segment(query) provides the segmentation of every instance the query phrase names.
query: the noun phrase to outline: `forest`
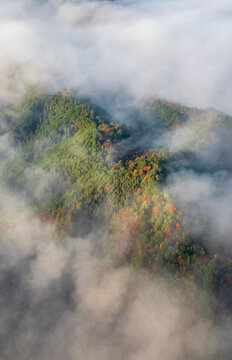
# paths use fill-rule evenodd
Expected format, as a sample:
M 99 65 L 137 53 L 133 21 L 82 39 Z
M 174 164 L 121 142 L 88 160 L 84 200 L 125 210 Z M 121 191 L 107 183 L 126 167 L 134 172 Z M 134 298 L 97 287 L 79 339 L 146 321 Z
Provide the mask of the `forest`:
M 7 189 L 15 193 L 24 194 L 28 207 L 42 223 L 52 223 L 55 240 L 61 243 L 67 242 L 68 237 L 80 236 L 84 238 L 94 231 L 100 232 L 100 241 L 96 244 L 99 257 L 106 256 L 112 258 L 115 267 L 127 265 L 134 268 L 144 277 L 164 279 L 174 291 L 187 293 L 188 301 L 203 314 L 213 314 L 213 316 L 231 311 L 232 271 L 232 257 L 225 251 L 209 245 L 201 232 L 197 237 L 189 231 L 186 214 L 182 212 L 167 190 L 166 185 L 170 173 L 190 168 L 199 173 L 215 170 L 228 164 L 218 164 L 218 158 L 209 164 L 204 156 L 209 150 L 216 133 L 223 137 L 225 133 L 232 132 L 232 118 L 212 109 L 205 111 L 194 108 L 190 108 L 161 99 L 152 99 L 142 105 L 137 120 L 133 125 L 115 120 L 107 111 L 85 99 L 65 90 L 52 94 L 41 93 L 33 88 L 18 105 L 2 109 L 1 115 L 5 125 L 1 130 L 2 136 L 7 130 L 16 152 L 4 166 L 2 179 Z M 163 139 L 171 135 L 176 131 L 184 131 L 184 142 L 180 148 L 171 148 Z M 42 186 L 38 196 L 37 189 Z M 5 227 L 3 218 L 1 228 Z

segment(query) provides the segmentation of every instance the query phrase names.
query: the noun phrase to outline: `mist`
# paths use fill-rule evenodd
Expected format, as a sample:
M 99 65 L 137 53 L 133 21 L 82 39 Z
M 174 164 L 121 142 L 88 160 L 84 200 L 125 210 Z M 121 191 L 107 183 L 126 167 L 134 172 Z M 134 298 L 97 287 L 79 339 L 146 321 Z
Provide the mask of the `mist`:
M 96 234 L 91 234 L 86 238 L 67 238 L 62 245 L 54 236 L 54 228 L 51 224 L 41 222 L 33 213 L 29 212 L 22 199 L 14 197 L 1 189 L 1 220 L 12 219 L 11 223 L 2 227 L 0 248 L 1 270 L 0 284 L 2 289 L 0 307 L 1 324 L 0 329 L 1 339 L 0 346 L 2 359 L 11 359 L 17 356 L 18 359 L 102 359 L 144 359 L 186 359 L 212 359 L 217 353 L 227 360 L 228 344 L 226 337 L 229 324 L 227 320 L 215 330 L 213 322 L 206 316 L 197 316 L 185 300 L 184 294 L 178 295 L 161 279 L 142 279 L 136 271 L 129 267 L 115 267 L 112 262 L 104 258 L 97 256 L 94 249 L 98 240 Z
M 117 93 L 117 101 L 127 98 L 134 104 L 153 96 L 164 97 L 174 101 L 197 107 L 213 107 L 231 113 L 231 24 L 231 6 L 228 0 L 203 2 L 197 1 L 155 1 L 25 1 L 18 2 L 11 0 L 6 3 L 1 1 L 0 10 L 1 35 L 0 39 L 1 57 L 1 100 L 4 102 L 19 96 L 28 85 L 39 85 L 51 91 L 63 89 L 78 88 L 81 94 L 87 94 L 100 102 L 106 93 L 113 99 Z
M 153 142 L 153 146 L 162 146 L 169 149 L 173 154 L 173 159 L 170 163 L 165 188 L 184 215 L 190 233 L 195 237 L 204 239 L 206 246 L 212 250 L 216 248 L 222 250 L 230 256 L 232 250 L 231 245 L 230 220 L 231 216 L 232 186 L 231 141 L 232 132 L 229 123 L 224 122 L 217 111 L 209 109 L 197 115 L 189 115 L 185 123 L 181 126 L 173 130 L 164 132 L 158 139 Z M 202 127 L 207 128 L 208 124 L 213 124 L 212 129 L 204 131 Z

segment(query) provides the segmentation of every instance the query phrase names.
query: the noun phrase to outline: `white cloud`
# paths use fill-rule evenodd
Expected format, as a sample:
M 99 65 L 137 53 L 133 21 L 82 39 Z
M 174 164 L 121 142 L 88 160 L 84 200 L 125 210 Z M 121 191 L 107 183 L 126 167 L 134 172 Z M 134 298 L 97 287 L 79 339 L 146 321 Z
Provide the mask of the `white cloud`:
M 1 31 L 0 44 L 2 54 L 0 63 L 1 97 L 11 96 L 14 90 L 22 90 L 24 82 L 43 83 L 54 89 L 75 87 L 86 93 L 91 94 L 123 91 L 132 95 L 136 100 L 155 95 L 162 96 L 191 105 L 206 107 L 211 106 L 231 112 L 231 54 L 232 32 L 231 17 L 232 9 L 229 1 L 191 1 L 185 2 L 176 0 L 170 1 L 118 1 L 114 2 L 78 1 L 42 1 L 38 4 L 33 1 L 25 1 L 19 6 L 16 1 L 11 0 L 7 6 L 3 0 L 0 4 L 0 27 Z

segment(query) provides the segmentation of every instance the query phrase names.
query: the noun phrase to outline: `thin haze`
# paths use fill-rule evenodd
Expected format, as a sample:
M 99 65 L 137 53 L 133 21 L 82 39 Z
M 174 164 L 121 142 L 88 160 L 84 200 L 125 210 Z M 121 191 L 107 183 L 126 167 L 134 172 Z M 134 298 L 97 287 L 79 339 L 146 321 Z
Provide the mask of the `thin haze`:
M 189 105 L 201 107 L 212 107 L 232 113 L 231 99 L 232 71 L 231 67 L 232 47 L 232 6 L 230 0 L 184 1 L 179 0 L 151 1 L 75 1 L 53 0 L 43 1 L 23 0 L 19 2 L 14 0 L 5 1 L 0 0 L 0 42 L 1 54 L 0 61 L 1 99 L 6 100 L 19 93 L 29 84 L 42 85 L 55 91 L 61 88 L 78 88 L 80 92 L 90 95 L 125 93 L 134 101 L 153 96 L 160 96 Z

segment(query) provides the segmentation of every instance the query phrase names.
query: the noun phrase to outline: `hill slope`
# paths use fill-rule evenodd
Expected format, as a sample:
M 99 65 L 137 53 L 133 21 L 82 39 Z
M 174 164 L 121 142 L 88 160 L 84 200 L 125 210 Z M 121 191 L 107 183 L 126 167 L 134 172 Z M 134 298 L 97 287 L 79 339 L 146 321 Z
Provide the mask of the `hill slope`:
M 56 235 L 61 241 L 65 235 L 74 236 L 86 236 L 97 229 L 101 233 L 100 252 L 110 253 L 116 264 L 130 264 L 152 276 L 163 276 L 169 279 L 172 284 L 184 288 L 195 300 L 199 297 L 197 289 L 204 289 L 208 295 L 203 302 L 204 309 L 213 307 L 215 312 L 231 306 L 229 299 L 232 282 L 232 260 L 222 252 L 213 252 L 201 236 L 194 238 L 189 231 L 183 214 L 165 189 L 165 182 L 168 175 L 181 169 L 191 168 L 199 172 L 210 171 L 219 165 L 216 157 L 209 163 L 207 154 L 212 150 L 212 144 L 231 130 L 232 119 L 213 110 L 207 111 L 192 109 L 161 100 L 150 101 L 140 112 L 143 120 L 132 127 L 115 122 L 107 112 L 85 100 L 70 95 L 65 92 L 49 95 L 32 92 L 16 107 L 4 111 L 4 118 L 17 151 L 14 157 L 5 165 L 4 180 L 13 191 L 23 193 L 28 200 L 28 206 L 32 207 L 42 221 L 54 223 Z M 221 164 L 222 169 L 228 167 L 228 160 Z

